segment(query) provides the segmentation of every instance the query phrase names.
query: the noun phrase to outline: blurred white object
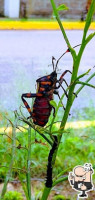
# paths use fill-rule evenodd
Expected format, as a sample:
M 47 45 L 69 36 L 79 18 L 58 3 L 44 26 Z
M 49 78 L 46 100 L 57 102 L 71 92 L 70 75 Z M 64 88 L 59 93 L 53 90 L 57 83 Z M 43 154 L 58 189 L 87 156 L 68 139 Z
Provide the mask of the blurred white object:
M 19 18 L 20 6 L 20 0 L 4 0 L 4 14 L 6 17 L 15 18 Z

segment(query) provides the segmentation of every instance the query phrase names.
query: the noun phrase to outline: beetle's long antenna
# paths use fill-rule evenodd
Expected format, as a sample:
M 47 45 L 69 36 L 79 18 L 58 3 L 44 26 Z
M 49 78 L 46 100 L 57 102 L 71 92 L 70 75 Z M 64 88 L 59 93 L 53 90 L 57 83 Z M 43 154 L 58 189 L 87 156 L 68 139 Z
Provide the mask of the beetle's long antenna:
M 56 64 L 55 71 L 56 69 L 60 59 L 68 52 L 70 52 L 70 51 L 69 47 L 59 58 L 56 63 Z M 81 45 L 82 44 L 79 44 L 73 47 L 74 48 L 75 48 Z
M 52 59 L 53 71 L 55 70 L 54 67 L 54 60 L 56 60 L 52 55 Z

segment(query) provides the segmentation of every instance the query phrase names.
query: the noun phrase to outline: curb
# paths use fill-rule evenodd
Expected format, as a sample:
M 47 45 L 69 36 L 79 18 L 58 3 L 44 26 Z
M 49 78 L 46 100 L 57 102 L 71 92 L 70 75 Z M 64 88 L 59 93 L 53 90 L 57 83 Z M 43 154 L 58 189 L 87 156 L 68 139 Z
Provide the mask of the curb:
M 50 21 L 24 21 L 26 22 L 20 21 L 0 21 L 0 30 L 60 30 L 58 23 L 55 20 L 54 22 Z M 85 22 L 62 22 L 63 26 L 64 26 L 65 30 L 83 30 L 84 26 L 85 26 Z M 92 22 L 90 28 L 90 30 L 95 30 L 95 22 Z

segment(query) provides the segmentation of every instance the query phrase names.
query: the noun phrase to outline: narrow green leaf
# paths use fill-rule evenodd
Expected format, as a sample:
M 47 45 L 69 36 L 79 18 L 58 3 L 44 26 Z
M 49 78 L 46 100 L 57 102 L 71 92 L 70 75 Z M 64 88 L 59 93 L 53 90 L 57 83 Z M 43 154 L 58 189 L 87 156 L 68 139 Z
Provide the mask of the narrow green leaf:
M 62 4 L 57 7 L 57 11 L 68 10 L 69 9 L 66 5 Z
M 25 194 L 26 198 L 27 200 L 28 198 L 28 191 L 27 193 L 26 183 L 24 183 L 22 178 L 19 172 L 19 179 L 21 183 L 21 185 Z
M 50 105 L 51 105 L 56 108 L 57 108 L 57 105 L 55 101 L 53 100 L 50 101 Z
M 86 81 L 85 83 L 88 83 L 94 76 L 95 78 L 95 73 L 93 73 Z M 85 85 L 82 85 L 75 93 L 78 95 L 82 89 L 83 89 Z M 73 100 L 74 101 L 76 97 L 74 95 Z
M 84 41 L 86 37 L 87 32 L 91 23 L 93 15 L 94 15 L 95 9 L 95 0 L 92 0 L 90 8 L 87 15 L 85 27 L 84 29 L 83 40 Z
M 58 178 L 62 176 L 69 170 L 70 170 L 70 167 L 62 171 L 58 174 L 56 178 L 54 178 L 53 182 L 55 182 Z
M 62 103 L 60 102 L 58 106 L 59 107 L 63 107 Z
M 92 70 L 90 69 L 85 73 L 84 73 L 77 77 L 77 80 L 76 78 L 75 82 L 86 75 L 88 75 L 88 73 Z
M 82 85 L 91 87 L 95 89 L 95 86 L 91 84 L 85 83 L 87 82 L 77 81 L 76 84 L 81 84 Z
M 85 43 L 86 44 L 95 36 L 95 32 L 93 33 L 92 33 L 86 38 Z
M 64 177 L 59 179 L 54 182 L 52 187 L 53 187 L 58 184 L 66 180 L 68 180 L 68 176 L 66 176 Z

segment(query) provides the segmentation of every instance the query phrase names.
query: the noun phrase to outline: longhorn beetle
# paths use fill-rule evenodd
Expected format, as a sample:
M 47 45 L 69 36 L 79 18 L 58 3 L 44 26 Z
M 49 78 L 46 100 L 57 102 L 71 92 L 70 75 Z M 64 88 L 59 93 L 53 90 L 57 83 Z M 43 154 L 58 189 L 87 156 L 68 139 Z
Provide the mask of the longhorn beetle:
M 64 78 L 63 79 L 64 75 L 68 72 L 71 73 L 70 70 L 65 70 L 60 77 L 58 81 L 57 78 L 57 71 L 56 73 L 57 66 L 59 61 L 65 53 L 70 52 L 70 51 L 68 48 L 67 51 L 64 53 L 62 55 L 57 61 L 55 66 L 54 67 L 54 62 L 55 58 L 53 56 L 52 58 L 53 72 L 50 74 L 46 76 L 44 76 L 36 80 L 37 84 L 37 93 L 28 93 L 22 94 L 22 96 L 21 97 L 24 104 L 30 114 L 30 115 L 27 119 L 31 118 L 33 119 L 33 123 L 40 126 L 44 127 L 48 121 L 52 108 L 53 109 L 55 114 L 55 109 L 51 104 L 50 106 L 50 101 L 53 100 L 53 94 L 59 95 L 58 96 L 60 100 L 60 96 L 58 91 L 56 90 L 59 89 L 61 87 L 63 90 L 67 98 L 68 98 L 67 92 L 65 90 L 62 85 L 63 80 L 67 86 L 69 86 L 68 85 Z M 35 98 L 35 100 L 33 106 L 33 112 L 25 99 L 26 98 Z M 74 48 L 80 45 L 80 44 L 76 46 L 72 48 Z M 56 85 L 58 82 L 58 86 Z M 65 110 L 64 106 L 63 107 Z

